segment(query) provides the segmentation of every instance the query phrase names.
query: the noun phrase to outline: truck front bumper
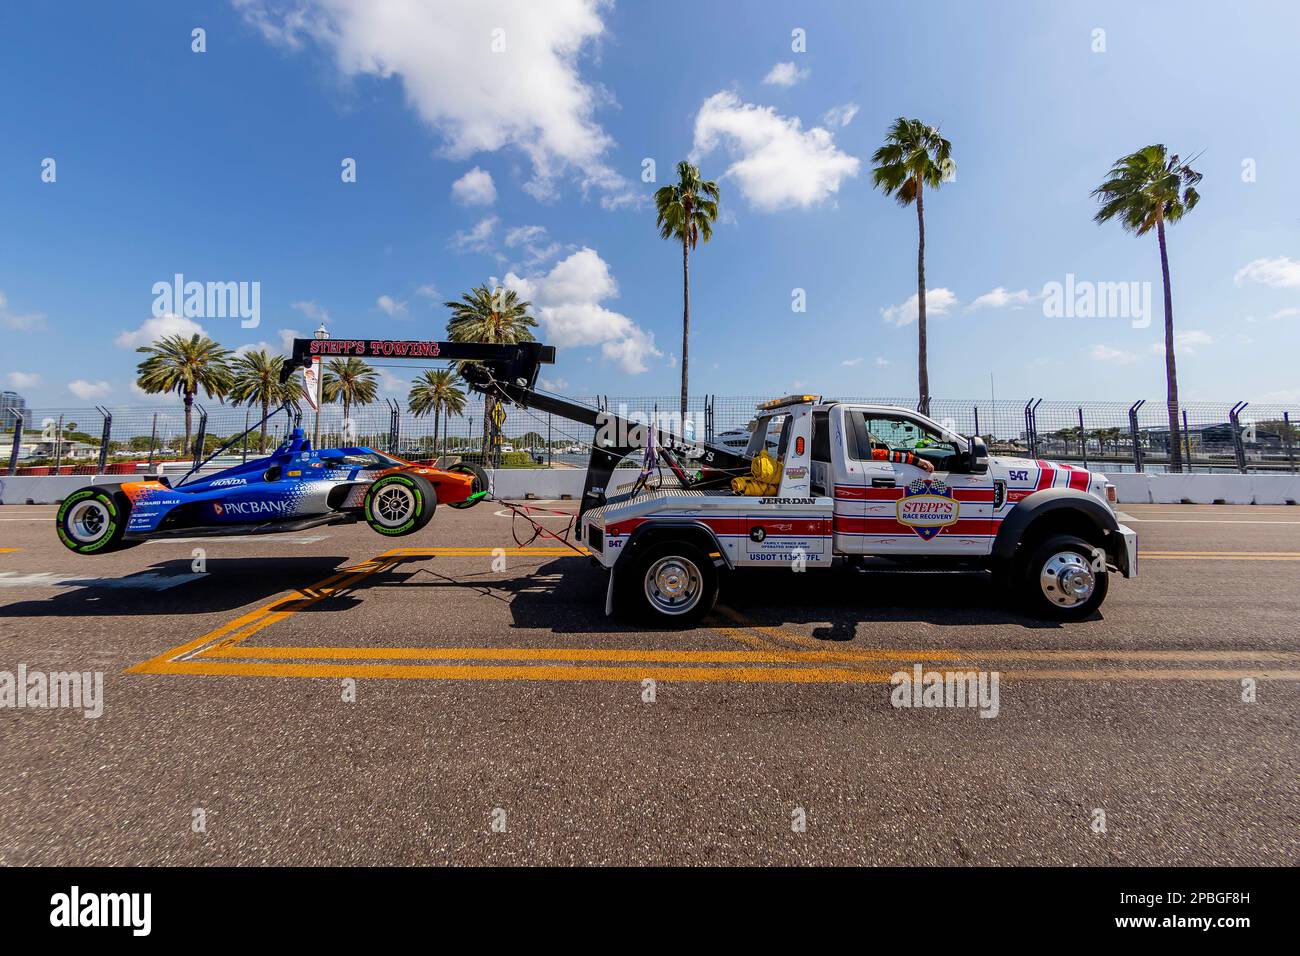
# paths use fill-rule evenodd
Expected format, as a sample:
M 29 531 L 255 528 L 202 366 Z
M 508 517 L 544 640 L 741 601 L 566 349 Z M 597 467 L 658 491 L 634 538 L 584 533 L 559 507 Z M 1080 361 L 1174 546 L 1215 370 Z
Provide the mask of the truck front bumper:
M 1111 556 L 1117 568 L 1125 578 L 1132 578 L 1137 576 L 1138 570 L 1138 534 L 1127 526 L 1121 523 L 1113 534 L 1115 541 Z

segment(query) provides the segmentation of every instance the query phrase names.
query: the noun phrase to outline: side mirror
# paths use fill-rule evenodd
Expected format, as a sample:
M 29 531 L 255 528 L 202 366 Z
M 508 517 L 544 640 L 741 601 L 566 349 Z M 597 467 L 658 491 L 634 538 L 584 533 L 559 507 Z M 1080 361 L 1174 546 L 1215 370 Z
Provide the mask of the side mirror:
M 986 444 L 980 436 L 972 436 L 970 440 L 969 459 L 969 471 L 973 474 L 986 474 L 989 468 L 988 451 Z

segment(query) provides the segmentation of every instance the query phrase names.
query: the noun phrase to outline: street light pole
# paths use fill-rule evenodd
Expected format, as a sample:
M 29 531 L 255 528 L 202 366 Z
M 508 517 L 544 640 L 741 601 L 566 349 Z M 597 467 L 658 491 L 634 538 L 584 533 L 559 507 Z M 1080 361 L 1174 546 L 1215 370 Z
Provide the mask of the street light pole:
M 317 364 L 316 373 L 316 409 L 313 445 L 313 449 L 319 448 L 323 386 L 323 358 L 319 356 L 315 360 Z M 314 338 L 322 341 L 329 338 L 329 334 L 323 322 L 314 334 Z

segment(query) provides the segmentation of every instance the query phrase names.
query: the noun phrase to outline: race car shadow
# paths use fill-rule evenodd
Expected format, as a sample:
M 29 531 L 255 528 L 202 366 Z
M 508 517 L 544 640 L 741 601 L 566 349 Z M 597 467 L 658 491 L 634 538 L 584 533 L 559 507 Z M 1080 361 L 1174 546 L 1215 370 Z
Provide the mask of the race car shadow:
M 204 570 L 196 572 L 189 559 L 158 562 L 143 570 L 118 577 L 93 575 L 57 580 L 57 588 L 49 597 L 0 605 L 0 618 L 40 618 L 157 615 L 190 615 L 227 612 L 317 583 L 352 560 L 342 556 L 307 556 L 293 558 L 208 558 Z M 345 609 L 353 599 L 344 594 L 328 602 L 333 610 Z

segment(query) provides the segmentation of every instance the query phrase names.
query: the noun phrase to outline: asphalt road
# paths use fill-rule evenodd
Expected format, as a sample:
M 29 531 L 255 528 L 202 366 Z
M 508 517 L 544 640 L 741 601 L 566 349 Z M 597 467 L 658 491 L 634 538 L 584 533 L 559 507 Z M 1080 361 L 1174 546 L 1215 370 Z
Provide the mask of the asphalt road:
M 1061 627 L 1028 620 L 998 604 L 980 575 L 763 570 L 732 579 L 709 625 L 685 633 L 643 631 L 603 617 L 604 573 L 560 549 L 517 554 L 508 521 L 486 504 L 464 514 L 441 508 L 424 533 L 394 543 L 358 526 L 257 539 L 154 542 L 108 557 L 80 558 L 56 543 L 50 507 L 0 507 L 0 670 L 103 672 L 103 715 L 93 720 L 72 709 L 0 709 L 0 864 L 796 863 L 801 864 L 1296 864 L 1300 859 L 1300 507 L 1127 506 L 1144 550 L 1140 578 L 1116 581 L 1097 618 Z M 996 670 L 1000 676 L 997 717 L 969 708 L 894 708 L 887 675 L 914 665 Z M 1245 677 L 1257 679 L 1255 702 L 1242 702 Z

